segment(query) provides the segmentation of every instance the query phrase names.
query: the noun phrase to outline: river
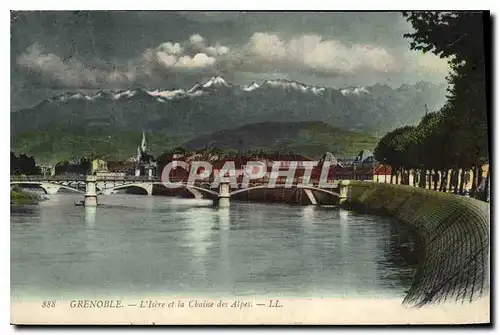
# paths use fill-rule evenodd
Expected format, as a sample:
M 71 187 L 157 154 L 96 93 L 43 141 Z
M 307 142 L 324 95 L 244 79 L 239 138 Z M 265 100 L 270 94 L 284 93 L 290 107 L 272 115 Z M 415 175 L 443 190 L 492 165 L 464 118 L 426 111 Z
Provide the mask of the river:
M 371 216 L 333 208 L 232 202 L 229 209 L 214 209 L 204 200 L 179 200 L 169 197 L 120 194 L 99 197 L 100 206 L 96 208 L 77 207 L 73 204 L 83 199 L 81 194 L 56 194 L 38 205 L 11 205 L 11 297 L 19 299 L 35 298 L 72 299 L 87 297 L 106 297 L 161 295 L 218 297 L 233 296 L 265 295 L 273 297 L 334 297 L 403 298 L 411 283 L 416 267 L 418 244 L 414 234 L 405 226 L 391 218 Z

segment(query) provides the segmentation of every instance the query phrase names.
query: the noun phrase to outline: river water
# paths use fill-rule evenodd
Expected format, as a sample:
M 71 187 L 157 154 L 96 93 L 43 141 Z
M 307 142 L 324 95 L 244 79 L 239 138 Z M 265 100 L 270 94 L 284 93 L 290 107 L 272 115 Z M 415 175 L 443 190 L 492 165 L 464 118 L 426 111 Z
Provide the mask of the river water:
M 11 296 L 15 298 L 72 299 L 90 297 L 150 296 L 154 295 L 197 296 L 207 297 L 265 295 L 272 297 L 338 297 L 403 298 L 411 283 L 416 267 L 418 247 L 415 235 L 406 227 L 390 218 L 370 216 L 333 208 L 232 202 L 229 209 L 214 209 L 205 200 L 179 200 L 167 197 L 119 194 L 99 197 L 100 208 L 77 207 L 73 204 L 83 199 L 81 194 L 56 194 L 38 205 L 25 206 L 11 205 Z

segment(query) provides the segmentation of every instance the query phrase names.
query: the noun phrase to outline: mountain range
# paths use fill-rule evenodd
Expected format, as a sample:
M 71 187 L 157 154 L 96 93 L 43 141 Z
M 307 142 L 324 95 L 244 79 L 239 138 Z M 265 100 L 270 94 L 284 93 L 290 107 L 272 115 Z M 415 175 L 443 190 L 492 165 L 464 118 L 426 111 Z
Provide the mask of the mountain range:
M 32 107 L 19 110 L 11 113 L 11 130 L 14 134 L 58 128 L 87 127 L 97 126 L 107 128 L 110 134 L 122 131 L 147 131 L 160 132 L 173 137 L 192 137 L 238 127 L 251 123 L 276 122 L 321 121 L 341 129 L 365 132 L 379 136 L 399 126 L 418 123 L 427 110 L 432 111 L 438 109 L 445 101 L 446 86 L 422 82 L 393 89 L 387 85 L 353 86 L 341 89 L 313 86 L 289 80 L 267 80 L 259 84 L 254 82 L 247 86 L 239 86 L 230 83 L 221 77 L 214 77 L 204 83 L 196 83 L 193 87 L 168 90 L 133 89 L 114 91 L 101 91 L 91 94 L 80 92 L 69 92 L 44 100 Z

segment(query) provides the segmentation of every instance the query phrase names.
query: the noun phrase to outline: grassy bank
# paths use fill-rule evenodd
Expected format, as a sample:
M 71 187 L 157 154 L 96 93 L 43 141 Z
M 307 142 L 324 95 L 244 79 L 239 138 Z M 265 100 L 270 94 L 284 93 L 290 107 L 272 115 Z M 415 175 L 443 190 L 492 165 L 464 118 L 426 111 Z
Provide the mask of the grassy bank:
M 11 204 L 37 204 L 44 199 L 43 197 L 37 194 L 30 192 L 23 191 L 22 189 L 18 188 L 12 188 L 10 194 Z

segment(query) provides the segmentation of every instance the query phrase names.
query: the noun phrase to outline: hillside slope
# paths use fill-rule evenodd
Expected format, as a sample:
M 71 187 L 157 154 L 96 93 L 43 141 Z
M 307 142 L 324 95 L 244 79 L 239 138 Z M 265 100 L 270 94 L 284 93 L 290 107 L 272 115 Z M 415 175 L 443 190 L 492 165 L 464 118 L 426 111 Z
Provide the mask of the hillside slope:
M 225 130 L 209 135 L 200 136 L 186 143 L 185 148 L 192 150 L 196 149 L 213 148 L 241 151 L 262 149 L 268 151 L 292 152 L 312 157 L 320 156 L 327 151 L 340 155 L 354 155 L 363 149 L 373 150 L 378 140 L 376 137 L 361 133 L 348 131 L 333 127 L 321 122 L 265 122 L 246 125 L 238 128 Z
M 216 148 L 225 151 L 237 151 L 256 150 L 288 152 L 292 152 L 312 157 L 320 156 L 327 151 L 342 155 L 353 155 L 364 149 L 373 150 L 377 142 L 377 138 L 363 133 L 347 131 L 326 124 L 322 122 L 266 122 L 246 125 L 238 128 L 224 130 L 208 135 L 203 135 L 190 140 L 183 138 L 176 138 L 157 132 L 146 132 L 148 146 L 155 157 L 178 146 L 191 150 L 210 148 Z M 13 135 L 11 139 L 11 148 L 16 152 L 25 153 L 36 158 L 37 162 L 44 164 L 54 164 L 60 161 L 79 157 L 100 156 L 110 160 L 121 160 L 135 157 L 142 136 L 142 132 L 112 132 L 104 127 L 91 127 L 85 128 L 77 127 L 71 132 L 61 129 L 52 129 L 48 131 L 33 132 L 20 135 Z

